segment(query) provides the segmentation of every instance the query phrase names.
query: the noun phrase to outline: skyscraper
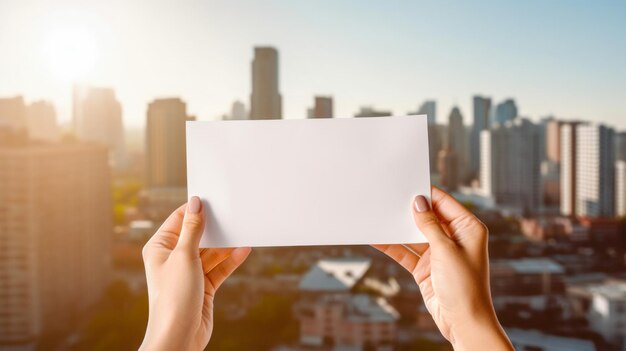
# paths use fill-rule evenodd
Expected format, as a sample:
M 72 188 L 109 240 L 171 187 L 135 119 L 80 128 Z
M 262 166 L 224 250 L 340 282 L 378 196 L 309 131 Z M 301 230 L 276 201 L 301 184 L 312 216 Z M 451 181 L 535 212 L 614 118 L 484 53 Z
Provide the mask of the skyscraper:
M 22 96 L 15 96 L 17 97 L 5 98 L 0 98 L 0 127 L 8 127 L 15 130 L 22 129 L 26 129 L 26 107 L 24 100 Z
M 146 131 L 147 172 L 146 173 L 148 188 L 185 188 L 187 183 L 186 174 L 186 123 L 188 119 L 185 102 L 178 98 L 155 99 L 148 105 Z
M 615 133 L 615 144 L 616 160 L 619 160 L 626 161 L 626 132 Z
M 616 199 L 615 197 L 616 216 L 622 217 L 626 217 L 626 161 L 622 160 L 618 160 L 615 165 L 616 169 L 615 182 L 616 185 L 615 192 Z
M 315 96 L 314 101 L 314 105 L 311 111 L 311 115 L 306 117 L 310 118 L 333 118 L 333 101 L 332 97 L 328 96 Z
M 422 104 L 417 111 L 407 113 L 410 115 L 427 115 L 429 125 L 435 125 L 436 123 L 436 101 L 432 100 L 427 100 L 422 103 Z
M 75 125 L 77 136 L 80 140 L 95 142 L 108 147 L 111 153 L 111 159 L 113 167 L 125 167 L 127 162 L 123 126 L 121 105 L 117 100 L 114 91 L 108 88 L 98 88 L 90 87 L 80 90 L 74 90 L 74 110 Z
M 26 110 L 27 120 L 27 127 L 30 138 L 36 140 L 57 141 L 60 137 L 60 131 L 56 119 L 56 112 L 54 106 L 50 103 L 46 101 L 37 101 L 28 105 Z
M 576 150 L 577 140 L 577 135 L 576 131 L 579 126 L 578 122 L 564 122 L 560 128 L 560 189 L 560 210 L 563 215 L 571 216 L 575 214 L 577 190 L 576 185 L 576 174 L 577 154 Z
M 561 133 L 560 129 L 563 122 L 555 119 L 547 121 L 546 126 L 545 138 L 546 152 L 546 159 L 556 163 L 560 163 L 561 145 Z
M 576 130 L 576 203 L 575 214 L 580 216 L 595 217 L 610 217 L 614 215 L 615 185 L 615 169 L 614 130 L 606 126 L 589 124 L 579 126 Z
M 243 120 L 248 118 L 246 108 L 244 103 L 240 101 L 234 101 L 231 108 L 231 112 L 229 116 L 228 117 L 229 120 Z
M 254 58 L 252 62 L 252 90 L 250 108 L 250 119 L 278 119 L 282 118 L 282 98 L 279 91 L 279 72 L 278 53 L 276 49 L 272 47 L 255 47 L 254 52 Z
M 438 171 L 440 178 L 440 183 L 443 188 L 448 191 L 456 191 L 458 187 L 459 183 L 459 160 L 456 153 L 454 149 L 449 146 L 439 151 L 438 156 L 437 163 Z
M 539 133 L 536 125 L 525 119 L 514 120 L 502 125 L 497 125 L 491 130 L 485 130 L 481 132 L 481 153 L 480 182 L 486 194 L 492 196 L 498 204 L 515 206 L 521 209 L 532 211 L 537 209 L 541 204 L 542 197 L 540 173 L 540 152 L 538 143 Z
M 478 96 L 473 96 L 473 125 L 470 134 L 470 157 L 468 171 L 471 176 L 477 176 L 481 165 L 481 158 L 480 160 L 481 152 L 480 148 L 481 142 L 481 132 L 489 128 L 489 115 L 491 107 L 491 99 L 486 97 Z
M 358 112 L 353 116 L 356 117 L 384 117 L 393 115 L 391 111 L 381 110 L 377 110 L 371 107 L 361 107 L 359 112 Z
M 90 144 L 73 143 L 69 144 L 28 144 L 16 147 L 0 147 L 0 253 L 1 298 L 0 302 L 0 349 L 8 345 L 27 345 L 42 335 L 64 332 L 84 320 L 85 314 L 100 298 L 110 280 L 110 242 L 113 230 L 112 226 L 111 181 L 106 147 Z
M 429 149 L 429 164 L 431 173 L 438 173 L 437 161 L 438 159 L 438 154 L 444 144 L 444 142 L 440 136 L 441 134 L 436 122 L 436 101 L 432 100 L 425 100 L 416 112 L 408 112 L 408 115 L 426 115 L 428 120 Z
M 469 154 L 466 130 L 463 121 L 463 117 L 458 107 L 455 106 L 450 113 L 449 118 L 447 143 L 454 152 L 457 162 L 457 179 L 465 178 Z
M 492 124 L 498 123 L 503 124 L 509 121 L 513 121 L 518 115 L 518 110 L 515 101 L 512 99 L 507 99 L 496 106 L 494 120 Z

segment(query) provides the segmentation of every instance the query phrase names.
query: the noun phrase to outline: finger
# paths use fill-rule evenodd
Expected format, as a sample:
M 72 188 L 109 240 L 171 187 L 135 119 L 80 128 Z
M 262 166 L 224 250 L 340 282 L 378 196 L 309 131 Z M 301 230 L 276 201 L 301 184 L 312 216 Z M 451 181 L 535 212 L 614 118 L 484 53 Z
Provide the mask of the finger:
M 444 191 L 438 188 L 433 186 L 431 195 L 432 199 L 432 205 L 433 209 L 443 222 L 447 223 L 451 223 L 462 218 L 468 218 L 482 224 L 478 218 L 470 211 L 453 197 Z
M 232 248 L 218 248 L 216 249 L 200 249 L 200 256 L 204 272 L 206 274 L 216 267 L 216 266 L 222 262 L 231 254 L 234 249 Z
M 235 270 L 238 267 L 243 263 L 252 250 L 248 247 L 244 248 L 236 248 L 231 252 L 230 256 L 218 265 L 206 275 L 210 284 L 207 288 L 210 293 L 214 293 L 221 285 Z
M 442 228 L 438 218 L 432 210 L 428 201 L 422 194 L 415 197 L 412 208 L 414 220 L 419 230 L 425 235 L 433 249 L 437 249 L 446 245 L 449 245 L 452 241 Z
M 176 249 L 183 251 L 190 254 L 199 255 L 198 247 L 204 228 L 204 218 L 203 214 L 202 203 L 197 196 L 192 196 L 189 201 L 184 216 L 183 223 Z
M 186 210 L 187 204 L 185 203 L 177 208 L 162 224 L 159 229 L 159 232 L 163 231 L 164 232 L 169 232 L 180 236 L 180 233 L 184 216 Z
M 422 256 L 425 251 L 429 249 L 429 244 L 427 243 L 419 243 L 415 244 L 404 244 L 402 245 L 406 247 L 411 251 L 412 251 L 419 256 Z
M 413 273 L 414 278 L 418 285 L 422 283 L 426 278 L 430 277 L 431 271 L 431 266 L 430 257 L 431 253 L 428 249 L 422 256 L 417 264 Z
M 173 240 L 171 250 L 175 246 L 182 227 L 182 225 L 186 204 L 183 204 L 170 215 L 163 223 L 156 232 L 149 240 L 146 246 L 150 246 L 153 244 L 161 243 L 164 241 L 168 242 L 168 245 Z
M 420 258 L 404 246 L 400 244 L 393 244 L 389 245 L 371 245 L 394 260 L 398 263 L 408 271 L 413 274 L 414 270 L 417 265 Z
M 486 226 L 469 210 L 450 195 L 436 187 L 432 187 L 432 196 L 433 210 L 441 220 L 456 241 L 462 241 L 467 234 L 475 234 L 480 237 L 485 237 L 488 232 Z

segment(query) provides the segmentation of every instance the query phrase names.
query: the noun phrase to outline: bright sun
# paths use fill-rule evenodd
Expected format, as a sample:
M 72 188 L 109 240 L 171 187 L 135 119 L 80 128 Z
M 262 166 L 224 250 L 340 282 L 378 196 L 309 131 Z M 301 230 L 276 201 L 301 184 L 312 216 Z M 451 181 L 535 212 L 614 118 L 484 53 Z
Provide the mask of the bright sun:
M 46 58 L 51 70 L 58 78 L 68 81 L 75 81 L 85 79 L 87 74 L 92 70 L 95 64 L 97 49 L 94 37 L 88 30 L 76 27 L 77 28 L 59 28 L 49 31 L 46 38 L 44 50 Z

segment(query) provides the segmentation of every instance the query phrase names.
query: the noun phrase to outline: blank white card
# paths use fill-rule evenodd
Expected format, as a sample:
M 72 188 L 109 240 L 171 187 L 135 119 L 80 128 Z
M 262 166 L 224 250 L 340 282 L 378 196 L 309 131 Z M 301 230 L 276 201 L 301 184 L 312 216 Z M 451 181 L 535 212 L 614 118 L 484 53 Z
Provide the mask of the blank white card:
M 281 120 L 196 121 L 186 122 L 188 195 L 202 198 L 207 220 L 200 247 L 211 247 L 387 244 L 426 242 L 424 236 L 415 226 L 411 213 L 412 202 L 415 195 L 425 195 L 430 201 L 430 182 L 427 116 Z

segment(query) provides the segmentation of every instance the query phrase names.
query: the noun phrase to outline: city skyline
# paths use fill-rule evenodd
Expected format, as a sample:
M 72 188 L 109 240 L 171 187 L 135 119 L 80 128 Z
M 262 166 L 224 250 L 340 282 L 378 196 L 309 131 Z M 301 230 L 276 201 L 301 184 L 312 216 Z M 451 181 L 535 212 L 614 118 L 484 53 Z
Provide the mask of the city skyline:
M 80 64 L 93 60 L 93 69 L 80 78 L 89 85 L 113 87 L 123 108 L 124 126 L 144 127 L 147 102 L 162 97 L 177 96 L 188 103 L 190 113 L 202 120 L 217 119 L 228 111 L 235 100 L 245 101 L 249 110 L 250 72 L 254 46 L 271 45 L 280 53 L 280 80 L 284 118 L 305 118 L 312 95 L 333 96 L 336 117 L 350 117 L 366 104 L 401 115 L 416 110 L 424 100 L 437 100 L 440 116 L 445 116 L 457 104 L 464 116 L 471 116 L 471 96 L 481 94 L 490 97 L 495 105 L 512 96 L 520 107 L 520 115 L 536 121 L 547 115 L 606 123 L 620 129 L 626 128 L 626 109 L 618 95 L 626 89 L 626 72 L 621 64 L 626 59 L 626 39 L 620 36 L 624 26 L 619 20 L 624 4 L 613 4 L 602 7 L 580 4 L 509 4 L 461 3 L 457 8 L 444 11 L 436 4 L 405 4 L 399 7 L 357 6 L 350 4 L 292 4 L 276 1 L 263 5 L 252 2 L 242 4 L 186 2 L 180 4 L 150 3 L 155 16 L 141 18 L 140 13 L 149 4 L 114 2 L 110 4 L 27 1 L 0 5 L 0 49 L 5 53 L 0 71 L 0 96 L 24 95 L 27 101 L 50 100 L 57 106 L 60 122 L 69 123 L 71 112 L 71 81 L 63 81 L 52 72 L 56 56 L 44 53 L 50 35 L 64 29 L 84 29 L 88 35 L 68 37 L 94 44 L 93 51 L 82 52 Z M 307 17 L 313 6 L 323 9 L 319 23 Z M 166 21 L 180 24 L 175 32 L 160 24 Z M 415 22 L 413 13 L 429 13 Z M 557 29 L 551 24 L 557 15 L 561 20 Z M 513 11 L 519 16 L 507 17 Z
M 436 199 L 442 189 L 460 202 L 448 210 L 465 206 L 490 232 L 482 241 L 493 309 L 515 349 L 526 350 L 626 351 L 626 106 L 622 96 L 626 88 L 626 3 L 594 3 L 567 0 L 514 2 L 463 1 L 450 4 L 431 2 L 286 1 L 112 0 L 0 1 L 0 262 L 0 350 L 137 350 L 143 339 L 153 299 L 152 258 L 145 248 L 153 234 L 168 229 L 162 223 L 193 195 L 198 195 L 192 180 L 187 188 L 187 120 L 224 120 L 216 123 L 230 127 L 260 123 L 253 119 L 354 118 L 381 117 L 369 122 L 394 123 L 385 116 L 426 114 L 427 119 L 429 164 L 414 147 L 404 150 L 417 156 L 410 164 L 430 176 L 432 208 L 450 228 L 457 222 L 446 219 L 449 200 Z M 369 245 L 325 245 L 321 237 L 362 235 L 358 226 L 331 226 L 307 233 L 296 228 L 281 232 L 281 220 L 292 215 L 278 210 L 266 219 L 267 227 L 250 226 L 255 237 L 308 239 L 315 246 L 255 247 L 245 263 L 220 288 L 210 313 L 216 327 L 206 350 L 259 350 L 290 351 L 335 349 L 443 351 L 452 347 L 440 332 L 423 286 L 416 278 L 431 268 L 427 265 L 410 272 Z M 326 177 L 353 180 L 364 200 L 374 187 L 396 189 L 393 177 L 366 186 L 352 169 L 354 155 L 375 163 L 370 166 L 393 174 L 398 168 L 373 156 L 394 144 L 398 133 L 378 130 L 370 145 L 363 143 L 355 154 L 342 157 L 326 138 L 292 139 L 310 148 L 332 150 L 332 157 L 314 157 L 294 145 L 267 148 L 260 144 L 239 148 L 247 157 L 280 159 L 283 151 L 306 162 L 323 193 Z M 274 176 L 271 188 L 289 188 L 298 165 L 288 160 L 273 168 L 244 170 L 237 155 L 230 155 L 232 191 L 253 177 Z M 341 223 L 346 212 L 332 197 L 303 213 L 320 223 Z M 224 212 L 204 197 L 208 223 L 225 224 Z M 398 207 L 397 220 L 407 220 L 413 190 L 407 189 L 406 207 Z M 191 150 L 224 154 L 217 143 Z M 222 171 L 209 167 L 202 181 L 207 184 Z M 392 226 L 375 230 L 391 238 Z M 285 206 L 300 198 L 284 197 Z M 466 213 L 459 224 L 474 220 Z M 308 124 L 341 123 L 309 120 Z M 417 191 L 428 198 L 428 187 Z

